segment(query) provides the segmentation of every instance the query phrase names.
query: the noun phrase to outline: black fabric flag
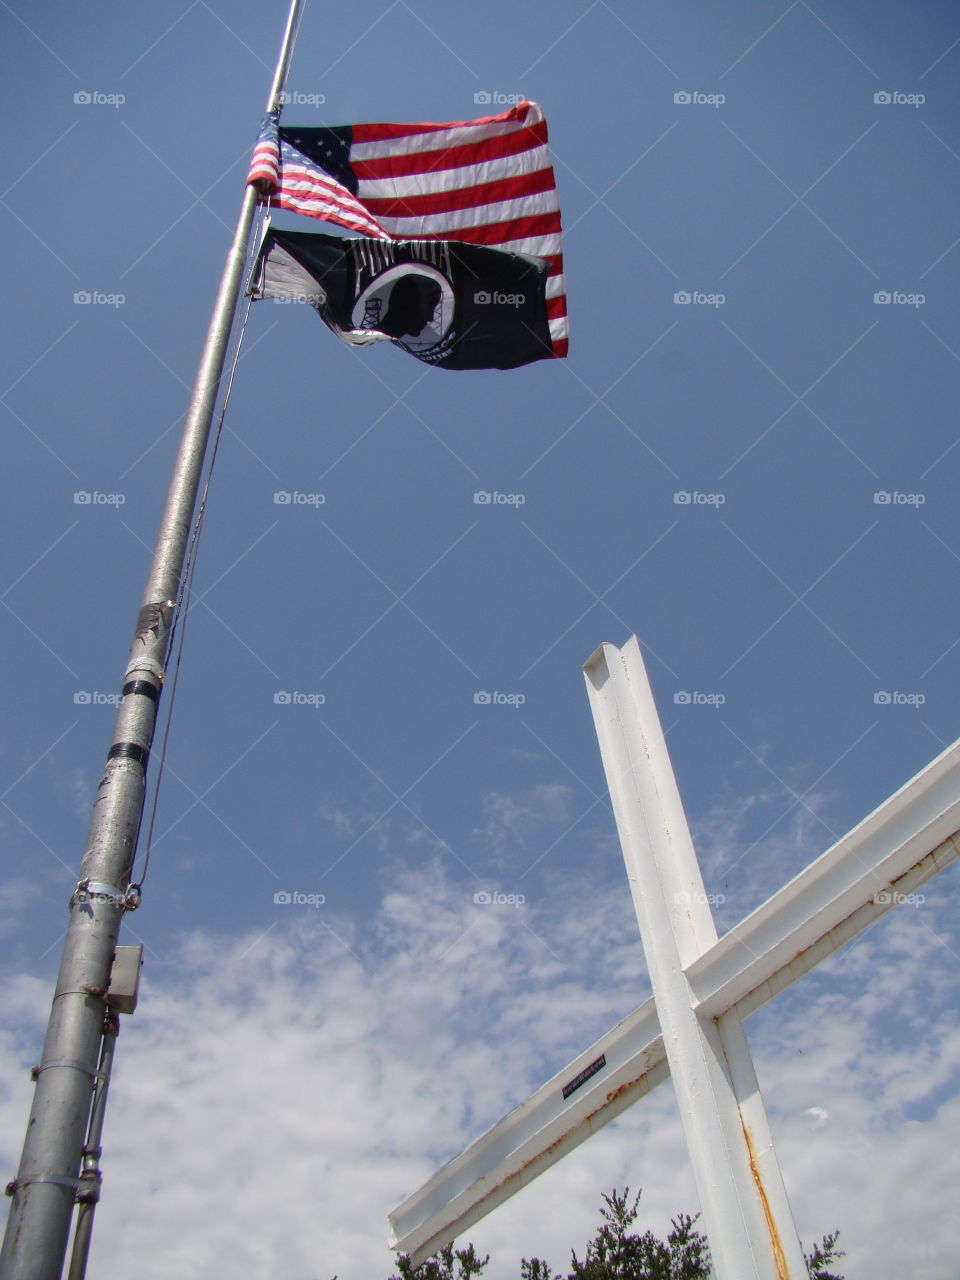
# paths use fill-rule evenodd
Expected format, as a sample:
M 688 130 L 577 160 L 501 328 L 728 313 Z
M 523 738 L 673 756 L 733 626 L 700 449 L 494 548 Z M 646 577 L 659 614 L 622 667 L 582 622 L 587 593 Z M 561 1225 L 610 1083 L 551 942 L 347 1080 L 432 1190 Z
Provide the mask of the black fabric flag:
M 512 368 L 553 356 L 544 292 L 550 265 L 538 258 L 456 241 L 395 241 L 333 237 L 321 233 L 284 231 L 269 228 L 261 244 L 248 292 L 255 297 L 309 302 L 338 337 L 354 346 L 389 340 L 426 363 L 448 369 Z

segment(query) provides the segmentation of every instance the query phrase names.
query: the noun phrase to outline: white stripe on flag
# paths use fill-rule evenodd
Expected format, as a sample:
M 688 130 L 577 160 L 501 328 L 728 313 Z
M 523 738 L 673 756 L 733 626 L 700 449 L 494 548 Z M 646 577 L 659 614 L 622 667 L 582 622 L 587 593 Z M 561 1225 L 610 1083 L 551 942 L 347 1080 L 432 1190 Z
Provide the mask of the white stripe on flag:
M 548 147 L 540 146 L 512 156 L 502 157 L 475 164 L 435 170 L 411 175 L 374 179 L 362 178 L 358 180 L 358 199 L 397 198 L 453 190 L 504 180 L 548 169 L 551 165 Z
M 561 251 L 561 236 L 559 232 L 543 235 L 524 238 L 501 242 L 494 247 L 516 253 L 524 253 L 543 258 L 559 255 Z
M 292 203 L 315 217 L 322 217 L 324 213 L 336 213 L 350 219 L 350 225 L 363 230 L 378 238 L 384 238 L 386 234 L 377 221 L 353 195 L 328 175 L 311 167 L 299 165 L 284 165 L 282 171 L 282 184 L 281 193 L 286 202 Z
M 547 192 L 532 196 L 523 196 L 514 200 L 469 207 L 465 209 L 434 214 L 396 217 L 380 216 L 379 220 L 382 225 L 398 238 L 427 238 L 464 228 L 483 226 L 525 217 L 557 212 L 559 207 L 556 192 Z

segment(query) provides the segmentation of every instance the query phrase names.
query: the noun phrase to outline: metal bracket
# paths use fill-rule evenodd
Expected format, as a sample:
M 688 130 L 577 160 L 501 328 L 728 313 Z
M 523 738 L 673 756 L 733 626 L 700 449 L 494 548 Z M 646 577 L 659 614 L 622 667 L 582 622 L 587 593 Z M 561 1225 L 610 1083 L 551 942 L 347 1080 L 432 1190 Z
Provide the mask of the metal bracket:
M 137 671 L 146 671 L 152 674 L 163 685 L 165 678 L 165 669 L 161 664 L 145 656 L 141 656 L 131 660 L 126 667 L 125 676 L 128 676 Z
M 34 1080 L 38 1079 L 41 1073 L 47 1069 L 63 1067 L 78 1070 L 88 1075 L 95 1081 L 99 1075 L 99 1068 L 88 1065 L 77 1060 L 67 1059 L 61 1059 L 48 1062 L 43 1062 L 31 1069 L 31 1074 Z
M 126 908 L 127 892 L 115 886 L 101 882 L 87 880 L 80 880 L 77 885 L 70 899 L 71 908 L 76 902 L 84 902 L 89 898 L 106 899 L 108 903 L 122 910 Z
M 114 886 L 101 882 L 91 881 L 87 881 L 85 886 L 88 893 L 94 896 L 103 896 L 117 898 L 121 900 L 125 900 L 125 892 Z
M 14 1179 L 6 1185 L 5 1194 L 12 1197 L 21 1189 L 32 1184 L 52 1184 L 62 1186 L 76 1192 L 82 1185 L 80 1178 L 54 1174 L 39 1174 L 28 1176 L 21 1179 Z

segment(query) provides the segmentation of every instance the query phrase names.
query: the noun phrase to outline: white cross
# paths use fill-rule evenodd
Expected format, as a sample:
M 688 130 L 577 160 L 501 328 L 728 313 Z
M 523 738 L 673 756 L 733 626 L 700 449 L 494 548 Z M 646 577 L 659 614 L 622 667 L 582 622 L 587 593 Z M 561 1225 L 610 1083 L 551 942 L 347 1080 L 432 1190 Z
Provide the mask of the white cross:
M 419 1264 L 668 1077 L 672 1075 L 717 1280 L 806 1280 L 807 1273 L 742 1024 L 742 1020 L 848 942 L 960 854 L 960 739 L 729 933 L 718 939 L 638 642 L 634 636 L 621 650 L 604 643 L 584 666 L 587 687 L 654 995 L 423 1185 L 390 1215 L 391 1243 Z

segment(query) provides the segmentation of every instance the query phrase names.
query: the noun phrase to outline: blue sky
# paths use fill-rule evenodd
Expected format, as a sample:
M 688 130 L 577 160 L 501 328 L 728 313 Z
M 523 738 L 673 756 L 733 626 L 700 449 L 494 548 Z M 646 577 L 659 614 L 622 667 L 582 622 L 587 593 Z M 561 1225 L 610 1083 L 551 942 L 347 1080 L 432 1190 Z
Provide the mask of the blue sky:
M 954 740 L 958 733 L 957 326 L 960 16 L 947 4 L 542 4 L 320 6 L 308 1 L 288 86 L 290 123 L 467 119 L 490 110 L 475 95 L 532 97 L 546 109 L 564 220 L 572 355 L 504 374 L 432 371 L 393 348 L 358 354 L 337 343 L 309 310 L 263 302 L 252 308 L 210 498 L 144 904 L 125 932 L 147 946 L 143 1003 L 123 1031 L 105 1143 L 105 1187 L 92 1266 L 99 1275 L 388 1276 L 385 1215 L 428 1174 L 644 999 L 649 989 L 579 667 L 601 641 L 640 636 L 720 930 L 740 919 Z M 13 1174 L 64 924 L 175 444 L 275 59 L 285 5 L 0 5 L 9 143 L 1 211 L 8 249 L 0 380 L 4 449 L 2 640 L 6 662 L 0 747 L 7 982 L 0 1060 L 3 1157 Z M 747 1024 L 802 1237 L 841 1227 L 849 1275 L 953 1277 L 950 1192 L 956 1184 L 958 880 L 950 868 L 856 945 Z M 697 1203 L 667 1085 L 471 1232 L 499 1280 L 535 1251 L 560 1268 L 592 1231 L 601 1190 L 640 1184 L 652 1226 Z M 522 908 L 475 905 L 475 892 L 523 894 Z M 322 907 L 275 905 L 275 892 L 325 895 Z M 251 1231 L 266 1167 L 277 1198 Z M 513 495 L 513 502 L 476 504 L 479 491 Z M 324 496 L 277 504 L 278 491 Z

